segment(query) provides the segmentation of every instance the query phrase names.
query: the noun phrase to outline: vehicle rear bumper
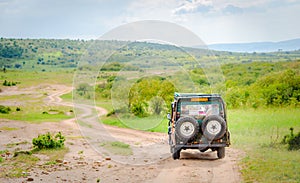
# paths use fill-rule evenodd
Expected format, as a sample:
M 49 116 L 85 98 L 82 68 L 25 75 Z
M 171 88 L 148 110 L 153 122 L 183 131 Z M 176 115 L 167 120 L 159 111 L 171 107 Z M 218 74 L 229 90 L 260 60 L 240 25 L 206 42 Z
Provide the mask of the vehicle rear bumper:
M 230 145 L 228 144 L 223 143 L 220 143 L 216 144 L 189 144 L 183 145 L 179 144 L 175 145 L 175 148 L 177 149 L 181 148 L 179 149 L 199 149 L 208 148 L 223 147 L 227 147 Z

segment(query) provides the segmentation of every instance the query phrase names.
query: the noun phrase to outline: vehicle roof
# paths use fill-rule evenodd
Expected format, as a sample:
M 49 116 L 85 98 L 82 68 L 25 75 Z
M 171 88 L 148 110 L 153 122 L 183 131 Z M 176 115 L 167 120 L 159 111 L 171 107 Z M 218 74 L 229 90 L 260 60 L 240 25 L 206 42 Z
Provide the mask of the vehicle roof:
M 175 98 L 186 98 L 201 97 L 222 97 L 218 94 L 212 94 L 196 93 L 179 93 L 175 92 L 174 95 Z

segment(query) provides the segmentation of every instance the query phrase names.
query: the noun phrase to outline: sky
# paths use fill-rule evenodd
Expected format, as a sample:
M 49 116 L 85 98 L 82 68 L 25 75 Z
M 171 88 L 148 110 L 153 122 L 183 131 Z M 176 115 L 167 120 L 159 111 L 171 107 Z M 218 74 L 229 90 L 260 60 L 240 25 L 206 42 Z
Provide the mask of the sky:
M 138 21 L 147 20 L 156 20 L 165 21 L 177 24 L 186 28 L 194 33 L 207 44 L 224 43 L 234 43 L 257 42 L 270 41 L 274 42 L 298 38 L 300 38 L 300 0 L 0 0 L 0 37 L 13 38 L 51 38 L 62 39 L 66 38 L 73 39 L 97 39 L 102 35 L 119 26 Z

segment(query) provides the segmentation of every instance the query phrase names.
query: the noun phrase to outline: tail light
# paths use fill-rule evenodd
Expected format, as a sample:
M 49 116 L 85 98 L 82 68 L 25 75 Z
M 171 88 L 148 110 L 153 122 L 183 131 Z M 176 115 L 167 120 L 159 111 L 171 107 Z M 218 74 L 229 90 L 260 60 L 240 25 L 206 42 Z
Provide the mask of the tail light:
M 176 115 L 177 120 L 180 116 L 180 112 L 177 112 Z

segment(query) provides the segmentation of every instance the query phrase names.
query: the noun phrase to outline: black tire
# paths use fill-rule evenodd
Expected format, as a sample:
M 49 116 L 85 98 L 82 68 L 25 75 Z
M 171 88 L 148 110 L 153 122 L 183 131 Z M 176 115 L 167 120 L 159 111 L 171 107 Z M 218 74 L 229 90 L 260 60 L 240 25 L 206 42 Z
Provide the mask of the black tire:
M 217 150 L 217 156 L 220 160 L 221 159 L 225 157 L 225 147 L 219 147 Z
M 195 119 L 191 117 L 182 117 L 176 122 L 175 127 L 176 136 L 177 138 L 185 143 L 192 140 L 196 137 L 199 132 L 199 124 L 196 119 Z
M 208 116 L 203 120 L 201 128 L 202 128 L 203 135 L 209 140 L 215 140 L 219 139 L 223 137 L 226 131 L 226 124 L 225 120 L 221 117 L 216 115 L 211 115 L 209 116 Z
M 207 147 L 205 148 L 198 149 L 201 151 L 199 152 L 204 152 L 208 150 L 210 148 Z
M 179 150 L 174 150 L 173 154 L 172 152 L 172 157 L 174 160 L 179 159 L 180 159 L 180 155 L 181 149 L 177 149 Z

